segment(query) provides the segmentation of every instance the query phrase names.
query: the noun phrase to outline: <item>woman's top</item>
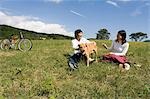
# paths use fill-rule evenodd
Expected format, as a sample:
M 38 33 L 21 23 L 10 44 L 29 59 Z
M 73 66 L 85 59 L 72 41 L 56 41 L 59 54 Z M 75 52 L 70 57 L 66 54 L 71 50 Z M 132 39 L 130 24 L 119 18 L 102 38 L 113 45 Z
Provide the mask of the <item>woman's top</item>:
M 115 41 L 113 41 L 110 48 L 107 49 L 110 51 L 110 54 L 121 55 L 121 56 L 125 56 L 127 52 L 129 47 L 129 43 L 127 42 L 123 44 L 121 44 Z

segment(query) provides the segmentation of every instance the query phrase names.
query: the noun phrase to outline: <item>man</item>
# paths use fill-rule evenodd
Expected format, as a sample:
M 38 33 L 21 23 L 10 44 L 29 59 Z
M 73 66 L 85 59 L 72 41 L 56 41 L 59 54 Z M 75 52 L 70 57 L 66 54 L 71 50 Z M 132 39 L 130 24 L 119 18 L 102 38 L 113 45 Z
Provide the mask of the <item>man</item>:
M 69 59 L 69 63 L 68 61 L 69 67 L 71 67 L 73 69 L 77 69 L 78 68 L 77 64 L 80 60 L 82 56 L 82 54 L 80 50 L 79 49 L 79 44 L 84 43 L 90 43 L 90 41 L 84 38 L 83 37 L 83 33 L 81 29 L 77 29 L 77 31 L 76 29 L 74 33 L 75 35 L 75 39 L 72 40 L 72 46 L 74 49 L 74 55 L 72 55 Z M 93 59 L 89 60 L 92 61 L 92 60 Z

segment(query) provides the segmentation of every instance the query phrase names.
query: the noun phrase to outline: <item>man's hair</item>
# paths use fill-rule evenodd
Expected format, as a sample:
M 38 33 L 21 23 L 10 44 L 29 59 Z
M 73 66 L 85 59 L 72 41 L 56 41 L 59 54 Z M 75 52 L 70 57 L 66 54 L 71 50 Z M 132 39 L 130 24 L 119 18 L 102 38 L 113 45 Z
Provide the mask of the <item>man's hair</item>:
M 75 29 L 74 35 L 75 33 L 75 38 L 77 38 L 77 35 L 81 32 L 83 31 L 81 29 L 77 29 L 76 31 Z

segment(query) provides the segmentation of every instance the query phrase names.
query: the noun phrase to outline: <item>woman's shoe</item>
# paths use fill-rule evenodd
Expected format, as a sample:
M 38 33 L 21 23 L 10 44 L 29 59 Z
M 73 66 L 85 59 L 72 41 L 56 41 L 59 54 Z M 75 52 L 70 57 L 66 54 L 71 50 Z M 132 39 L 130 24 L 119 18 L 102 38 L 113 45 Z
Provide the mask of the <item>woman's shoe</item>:
M 123 64 L 119 64 L 119 68 L 122 69 L 123 69 Z
M 125 63 L 124 66 L 125 70 L 129 70 L 130 69 L 130 65 L 127 63 Z

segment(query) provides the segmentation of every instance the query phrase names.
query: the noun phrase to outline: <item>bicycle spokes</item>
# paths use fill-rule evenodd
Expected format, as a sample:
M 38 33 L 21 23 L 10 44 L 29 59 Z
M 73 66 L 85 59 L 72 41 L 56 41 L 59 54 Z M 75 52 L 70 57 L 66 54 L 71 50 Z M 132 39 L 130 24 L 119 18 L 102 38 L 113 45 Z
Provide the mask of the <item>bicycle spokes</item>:
M 32 48 L 32 44 L 30 40 L 28 39 L 23 39 L 19 42 L 18 47 L 21 51 L 27 51 L 31 49 Z

